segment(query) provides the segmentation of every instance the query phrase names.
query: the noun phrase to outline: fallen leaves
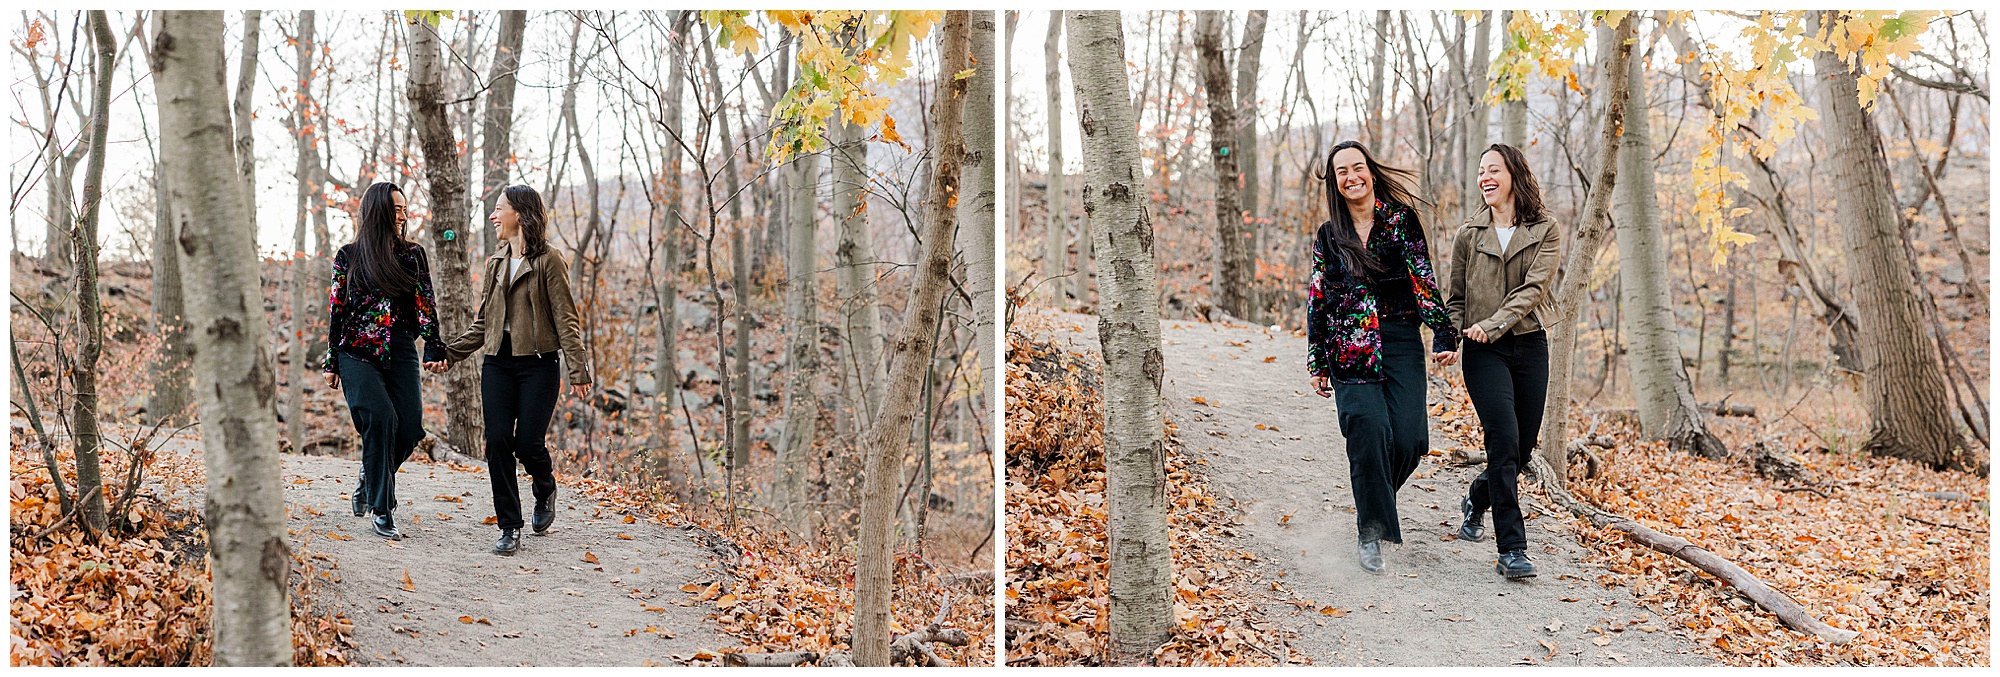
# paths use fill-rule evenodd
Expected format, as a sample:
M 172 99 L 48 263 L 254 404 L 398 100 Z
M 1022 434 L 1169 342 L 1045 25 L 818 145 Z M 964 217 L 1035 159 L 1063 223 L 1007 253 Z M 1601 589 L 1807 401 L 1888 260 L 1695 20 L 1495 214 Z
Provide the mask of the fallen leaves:
M 593 564 L 599 564 L 599 560 L 595 554 L 586 550 L 581 560 L 582 561 Z
M 416 589 L 411 575 L 407 569 L 403 570 L 402 584 L 401 586 L 404 591 L 410 592 L 414 592 Z

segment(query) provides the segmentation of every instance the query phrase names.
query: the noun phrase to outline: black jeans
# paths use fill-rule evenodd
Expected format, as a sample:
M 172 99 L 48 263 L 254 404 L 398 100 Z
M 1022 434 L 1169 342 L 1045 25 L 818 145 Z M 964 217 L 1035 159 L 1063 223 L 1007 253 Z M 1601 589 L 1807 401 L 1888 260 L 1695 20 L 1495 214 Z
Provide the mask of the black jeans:
M 484 442 L 496 516 L 501 529 L 521 529 L 523 524 L 516 472 L 516 462 L 531 476 L 533 495 L 539 500 L 554 496 L 556 486 L 545 438 L 560 391 L 561 384 L 558 352 L 526 356 L 511 356 L 511 338 L 503 338 L 498 354 L 483 357 L 481 391 L 484 416 Z
M 362 440 L 362 472 L 356 490 L 369 510 L 377 514 L 391 514 L 396 506 L 395 477 L 398 470 L 424 436 L 418 355 L 413 335 L 397 332 L 391 335 L 388 364 L 379 365 L 344 351 L 338 352 L 336 367 L 354 425 Z
M 1465 386 L 1482 425 L 1488 462 L 1484 471 L 1473 481 L 1469 493 L 1476 514 L 1492 509 L 1496 547 L 1500 553 L 1527 547 L 1524 522 L 1518 499 L 1518 477 L 1523 466 L 1527 464 L 1538 439 L 1549 380 L 1548 349 L 1545 331 L 1501 336 L 1490 343 L 1464 342 L 1462 355 Z
M 1382 344 L 1379 364 L 1385 381 L 1359 384 L 1333 384 L 1339 424 L 1345 440 L 1355 504 L 1358 536 L 1361 541 L 1383 540 L 1402 543 L 1395 496 L 1430 448 L 1427 428 L 1425 350 L 1419 331 L 1419 321 L 1412 315 L 1382 318 L 1379 330 Z

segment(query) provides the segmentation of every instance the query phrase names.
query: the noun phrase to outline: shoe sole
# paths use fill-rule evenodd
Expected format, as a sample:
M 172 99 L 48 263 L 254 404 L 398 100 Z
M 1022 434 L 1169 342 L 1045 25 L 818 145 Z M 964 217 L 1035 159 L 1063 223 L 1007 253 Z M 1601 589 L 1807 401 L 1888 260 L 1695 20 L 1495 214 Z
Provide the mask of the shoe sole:
M 496 548 L 493 553 L 500 556 L 513 556 L 518 552 L 518 548 L 514 550 L 503 551 Z
M 1502 567 L 1496 565 L 1495 569 L 1498 574 L 1510 580 L 1519 580 L 1537 577 L 1537 573 L 1532 571 L 1524 573 L 1511 573 L 1507 571 Z

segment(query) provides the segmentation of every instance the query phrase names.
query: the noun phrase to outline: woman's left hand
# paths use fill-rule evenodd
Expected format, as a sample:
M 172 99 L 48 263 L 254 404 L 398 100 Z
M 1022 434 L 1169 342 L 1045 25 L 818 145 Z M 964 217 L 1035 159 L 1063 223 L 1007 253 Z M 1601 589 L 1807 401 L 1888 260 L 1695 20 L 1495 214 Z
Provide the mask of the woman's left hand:
M 570 393 L 576 397 L 583 398 L 588 396 L 590 388 L 590 384 L 572 384 L 569 388 Z
M 1482 328 L 1475 324 L 1467 329 L 1463 332 L 1466 338 L 1482 343 L 1490 342 L 1490 337 Z

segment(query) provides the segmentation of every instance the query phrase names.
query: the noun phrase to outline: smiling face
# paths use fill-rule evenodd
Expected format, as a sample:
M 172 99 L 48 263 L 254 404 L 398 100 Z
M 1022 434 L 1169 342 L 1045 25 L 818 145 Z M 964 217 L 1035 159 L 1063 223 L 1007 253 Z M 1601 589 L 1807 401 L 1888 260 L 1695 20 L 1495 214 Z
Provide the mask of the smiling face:
M 519 215 L 508 199 L 503 198 L 496 201 L 496 206 L 494 210 L 489 216 L 489 221 L 496 226 L 499 238 L 509 240 L 516 238 L 519 234 Z
M 1350 204 L 1359 205 L 1371 202 L 1374 191 L 1374 178 L 1370 172 L 1365 154 L 1360 149 L 1349 147 L 1336 152 L 1332 159 L 1335 184 L 1344 200 Z
M 1498 151 L 1489 150 L 1482 155 L 1478 170 L 1478 183 L 1484 203 L 1490 207 L 1498 207 L 1512 204 L 1513 194 L 1513 178 L 1507 169 L 1503 158 Z
M 407 236 L 405 229 L 409 220 L 408 215 L 407 200 L 404 194 L 398 190 L 390 193 L 394 205 L 395 215 L 394 223 L 396 232 Z

